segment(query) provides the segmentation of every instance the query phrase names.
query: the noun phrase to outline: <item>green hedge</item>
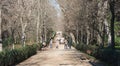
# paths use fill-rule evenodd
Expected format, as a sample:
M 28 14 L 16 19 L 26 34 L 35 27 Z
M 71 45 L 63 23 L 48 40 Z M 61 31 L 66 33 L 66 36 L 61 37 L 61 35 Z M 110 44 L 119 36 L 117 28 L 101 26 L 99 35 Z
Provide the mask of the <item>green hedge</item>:
M 115 40 L 115 44 L 116 46 L 120 46 L 120 37 L 116 37 Z
M 92 51 L 96 51 L 98 47 L 94 45 L 93 46 L 91 45 L 81 44 L 77 44 L 75 48 L 78 50 L 82 51 L 90 55 L 91 55 L 95 52 Z
M 12 50 L 6 50 L 2 52 L 0 52 L 0 66 L 9 66 L 14 65 L 21 62 L 22 61 L 26 59 L 35 54 L 36 54 L 38 46 L 35 44 L 33 45 L 32 45 L 20 48 Z
M 37 45 L 37 49 L 40 50 L 41 50 L 43 46 L 42 43 L 40 43 Z
M 116 50 L 115 48 L 114 50 L 110 48 L 100 48 L 96 46 L 89 45 L 83 44 L 77 44 L 76 47 L 76 49 L 88 54 L 95 57 L 96 58 L 107 63 L 112 66 L 116 66 L 120 65 L 120 50 L 118 49 Z M 86 52 L 89 50 L 90 53 Z
M 94 53 L 93 56 L 105 62 L 106 62 L 111 65 L 114 65 L 117 66 L 115 65 L 119 63 L 117 63 L 119 58 L 117 57 L 119 57 L 118 52 L 115 52 L 117 51 L 109 48 L 104 48 L 102 49 L 98 49 L 97 52 Z

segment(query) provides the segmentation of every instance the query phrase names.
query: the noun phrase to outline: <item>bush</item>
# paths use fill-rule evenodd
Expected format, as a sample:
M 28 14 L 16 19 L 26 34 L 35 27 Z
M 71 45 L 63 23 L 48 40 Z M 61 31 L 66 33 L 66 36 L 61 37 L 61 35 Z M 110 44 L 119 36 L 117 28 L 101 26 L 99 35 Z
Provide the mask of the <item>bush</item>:
M 117 64 L 119 55 L 118 56 L 118 52 L 115 52 L 117 51 L 109 48 L 104 48 L 102 49 L 98 49 L 97 52 L 94 53 L 93 56 L 96 57 L 96 58 L 108 63 L 109 64 L 117 66 L 114 64 Z
M 109 64 L 114 66 L 118 66 L 115 64 L 119 64 L 120 60 L 120 50 L 119 49 L 120 47 L 115 47 L 118 49 L 116 50 L 117 49 L 105 48 L 100 48 L 96 46 L 94 46 L 83 44 L 77 44 L 76 47 L 77 50 L 83 51 L 83 52 L 95 57 L 96 58 Z
M 42 46 L 43 47 L 42 43 L 40 43 L 35 46 L 37 46 L 37 50 L 41 50 Z
M 76 49 L 84 52 L 90 55 L 92 55 L 94 52 L 98 47 L 93 45 L 94 46 L 90 45 L 82 44 L 77 44 L 76 47 Z
M 10 38 L 7 38 L 3 40 L 3 47 L 6 47 L 14 43 L 14 41 L 12 37 L 8 37 Z
M 36 54 L 37 50 L 37 48 L 38 46 L 34 44 L 35 45 L 28 46 L 21 48 L 12 50 L 8 50 L 1 52 L 0 53 L 0 66 L 10 66 L 18 63 L 26 59 L 35 54 Z
M 116 37 L 115 40 L 116 38 L 115 42 L 116 46 L 120 46 L 120 37 Z

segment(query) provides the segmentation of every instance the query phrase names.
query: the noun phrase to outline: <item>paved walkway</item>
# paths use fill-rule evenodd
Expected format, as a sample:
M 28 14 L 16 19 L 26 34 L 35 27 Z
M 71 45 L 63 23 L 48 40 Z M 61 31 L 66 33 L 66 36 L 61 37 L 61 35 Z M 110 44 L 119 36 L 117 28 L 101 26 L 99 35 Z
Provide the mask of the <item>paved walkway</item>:
M 17 65 L 15 66 L 105 66 L 101 63 L 97 62 L 92 58 L 91 58 L 87 55 L 78 51 L 72 47 L 72 49 L 64 49 L 64 47 L 65 46 L 61 45 L 60 44 L 59 49 L 54 48 L 52 49 L 48 49 L 48 48 L 42 51 L 37 51 L 39 52 L 35 55 L 24 61 Z

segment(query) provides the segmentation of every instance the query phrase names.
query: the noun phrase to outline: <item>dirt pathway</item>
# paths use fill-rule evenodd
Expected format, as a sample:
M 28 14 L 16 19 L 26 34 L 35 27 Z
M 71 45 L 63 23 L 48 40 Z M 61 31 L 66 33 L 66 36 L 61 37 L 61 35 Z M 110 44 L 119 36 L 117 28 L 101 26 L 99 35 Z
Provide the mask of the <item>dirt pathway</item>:
M 46 50 L 42 51 L 37 51 L 39 52 L 35 55 L 26 60 L 21 63 L 15 66 L 105 66 L 103 64 L 98 62 L 96 63 L 94 63 L 94 59 L 93 59 L 89 57 L 87 57 L 89 56 L 85 54 L 78 51 L 72 47 L 72 49 L 64 49 L 62 44 L 61 46 L 60 44 L 59 49 L 53 48 L 54 49 L 49 49 L 47 48 Z

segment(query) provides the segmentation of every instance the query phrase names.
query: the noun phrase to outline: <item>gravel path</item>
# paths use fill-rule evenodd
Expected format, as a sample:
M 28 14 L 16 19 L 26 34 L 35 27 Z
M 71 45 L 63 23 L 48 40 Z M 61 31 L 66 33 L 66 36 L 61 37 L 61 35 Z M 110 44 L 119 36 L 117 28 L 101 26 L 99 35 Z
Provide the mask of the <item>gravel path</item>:
M 91 58 L 87 55 L 78 51 L 72 47 L 72 49 L 66 49 L 62 48 L 65 46 L 61 45 L 60 45 L 58 49 L 55 48 L 51 49 L 47 48 L 41 51 L 37 51 L 39 52 L 35 55 L 24 61 L 17 65 L 15 66 L 106 66 L 102 64 L 104 63 L 97 62 L 92 58 Z

